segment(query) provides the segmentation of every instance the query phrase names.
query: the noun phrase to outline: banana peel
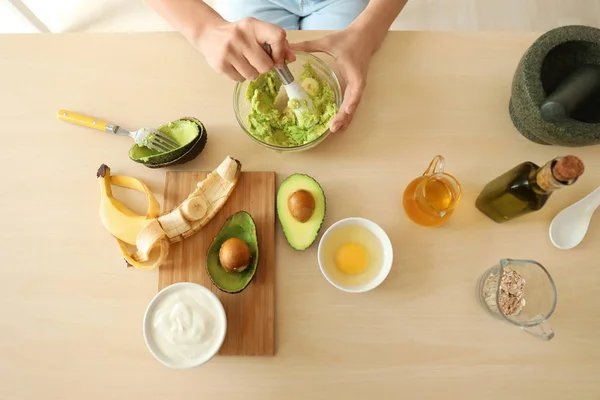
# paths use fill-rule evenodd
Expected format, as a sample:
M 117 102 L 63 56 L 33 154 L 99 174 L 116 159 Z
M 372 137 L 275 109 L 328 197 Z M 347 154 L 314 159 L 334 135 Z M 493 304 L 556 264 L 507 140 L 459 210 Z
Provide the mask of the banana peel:
M 198 182 L 196 187 L 181 204 L 168 213 L 160 214 L 160 205 L 148 187 L 140 180 L 127 176 L 110 174 L 110 168 L 103 163 L 96 174 L 99 179 L 101 193 L 100 216 L 103 225 L 115 238 L 124 257 L 128 264 L 139 269 L 152 269 L 162 264 L 168 255 L 169 245 L 187 238 L 202 229 L 222 208 L 236 187 L 241 169 L 241 163 L 229 156 L 202 181 Z M 147 205 L 146 215 L 140 215 L 134 212 L 112 195 L 111 185 L 123 187 L 142 192 L 146 195 Z

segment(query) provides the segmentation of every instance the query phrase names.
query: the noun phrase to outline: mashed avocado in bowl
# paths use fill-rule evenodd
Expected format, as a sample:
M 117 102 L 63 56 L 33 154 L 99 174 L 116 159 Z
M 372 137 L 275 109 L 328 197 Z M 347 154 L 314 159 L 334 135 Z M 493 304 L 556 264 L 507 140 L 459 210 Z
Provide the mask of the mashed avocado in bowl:
M 328 65 L 316 56 L 306 53 L 297 53 L 297 60 L 289 65 L 290 69 L 312 100 L 314 107 L 314 112 L 306 118 L 312 119 L 317 123 L 308 127 L 298 122 L 294 109 L 300 105 L 295 100 L 289 101 L 286 93 L 278 76 L 275 71 L 260 75 L 257 79 L 237 85 L 234 96 L 234 106 L 237 120 L 246 133 L 255 141 L 268 148 L 280 151 L 297 151 L 309 149 L 322 142 L 330 132 L 329 127 L 340 106 L 342 98 L 340 84 L 335 74 Z

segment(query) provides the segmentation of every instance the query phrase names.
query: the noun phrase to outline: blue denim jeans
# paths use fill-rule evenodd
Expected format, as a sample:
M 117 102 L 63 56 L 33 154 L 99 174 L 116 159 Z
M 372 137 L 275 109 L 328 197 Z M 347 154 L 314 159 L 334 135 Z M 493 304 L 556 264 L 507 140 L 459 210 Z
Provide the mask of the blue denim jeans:
M 273 23 L 287 30 L 343 30 L 367 7 L 368 0 L 220 0 L 218 10 L 225 19 L 231 22 L 237 21 L 246 17 L 253 17 L 261 21 Z

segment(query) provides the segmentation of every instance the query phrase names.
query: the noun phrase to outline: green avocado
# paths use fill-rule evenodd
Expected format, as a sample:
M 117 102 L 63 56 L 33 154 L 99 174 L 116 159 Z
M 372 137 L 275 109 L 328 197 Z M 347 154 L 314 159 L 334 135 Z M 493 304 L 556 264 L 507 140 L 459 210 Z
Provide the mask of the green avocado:
M 207 252 L 206 268 L 211 281 L 221 290 L 228 293 L 238 293 L 245 289 L 254 277 L 257 268 L 259 256 L 258 241 L 256 228 L 253 218 L 246 212 L 240 211 L 227 219 L 220 231 L 216 236 L 213 241 Z M 222 244 L 230 238 L 237 238 L 243 241 L 247 244 L 250 251 L 250 261 L 247 267 L 241 272 L 227 272 L 221 264 L 219 255 Z
M 304 174 L 293 174 L 284 180 L 278 190 L 276 203 L 277 205 L 277 214 L 287 241 L 295 250 L 302 251 L 310 247 L 316 239 L 323 224 L 326 212 L 326 198 L 323 189 L 316 180 L 309 176 Z M 299 191 L 305 191 L 311 194 L 314 201 L 314 210 L 306 222 L 301 222 L 293 216 L 289 206 L 289 202 L 290 196 Z
M 142 146 L 136 144 L 130 149 L 129 154 L 130 159 L 151 168 L 158 168 L 185 163 L 197 157 L 204 148 L 207 140 L 206 135 L 206 131 L 202 123 L 198 119 L 187 117 L 166 124 L 158 128 L 158 130 L 174 139 L 180 146 L 174 150 L 167 152 L 161 152 Z

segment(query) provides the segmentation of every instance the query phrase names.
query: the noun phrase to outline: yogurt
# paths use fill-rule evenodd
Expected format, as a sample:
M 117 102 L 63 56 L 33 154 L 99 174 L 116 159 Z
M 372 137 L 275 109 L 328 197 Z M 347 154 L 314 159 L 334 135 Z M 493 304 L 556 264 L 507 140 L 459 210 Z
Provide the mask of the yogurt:
M 144 337 L 149 350 L 160 362 L 169 367 L 179 369 L 192 368 L 203 364 L 210 360 L 219 350 L 223 342 L 226 331 L 226 317 L 224 309 L 219 299 L 208 289 L 200 285 L 189 282 L 181 282 L 166 287 L 155 296 L 148 306 L 144 319 Z

